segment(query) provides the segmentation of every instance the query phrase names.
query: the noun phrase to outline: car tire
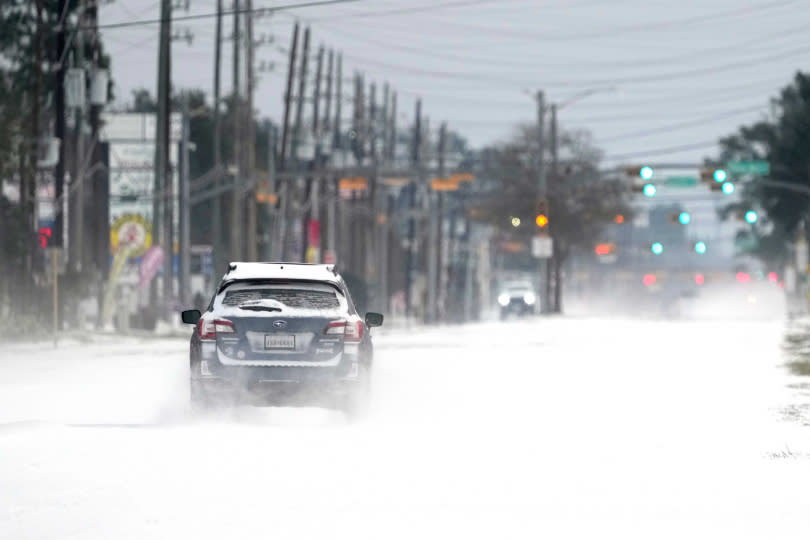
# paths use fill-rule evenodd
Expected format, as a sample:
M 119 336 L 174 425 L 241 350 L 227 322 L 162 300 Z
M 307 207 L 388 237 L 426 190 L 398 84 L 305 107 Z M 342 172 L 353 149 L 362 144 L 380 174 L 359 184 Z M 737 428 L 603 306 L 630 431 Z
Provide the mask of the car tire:
M 370 407 L 371 391 L 371 376 L 369 367 L 361 365 L 357 383 L 344 394 L 341 399 L 339 408 L 343 411 L 348 421 L 351 423 L 357 422 L 367 416 Z
M 199 381 L 192 379 L 190 381 L 190 393 L 189 397 L 190 401 L 190 406 L 192 414 L 201 414 L 207 412 L 212 408 L 210 399 L 208 397 L 204 387 Z

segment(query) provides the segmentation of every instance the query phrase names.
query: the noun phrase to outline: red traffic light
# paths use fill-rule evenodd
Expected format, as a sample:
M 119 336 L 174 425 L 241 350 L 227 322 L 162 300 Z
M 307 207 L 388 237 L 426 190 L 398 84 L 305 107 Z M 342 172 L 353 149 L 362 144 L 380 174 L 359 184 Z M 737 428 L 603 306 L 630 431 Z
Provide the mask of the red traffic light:
M 705 282 L 705 278 L 703 274 L 696 274 L 694 279 L 696 284 L 699 285 L 703 285 Z
M 656 283 L 656 276 L 653 274 L 645 274 L 643 278 L 643 282 L 645 286 L 650 286 Z
M 44 249 L 48 247 L 50 239 L 52 238 L 52 227 L 40 227 L 38 230 L 38 244 L 41 249 Z
M 601 244 L 597 244 L 594 249 L 595 254 L 600 255 L 607 255 L 612 253 L 615 249 L 615 245 L 611 243 L 605 243 Z

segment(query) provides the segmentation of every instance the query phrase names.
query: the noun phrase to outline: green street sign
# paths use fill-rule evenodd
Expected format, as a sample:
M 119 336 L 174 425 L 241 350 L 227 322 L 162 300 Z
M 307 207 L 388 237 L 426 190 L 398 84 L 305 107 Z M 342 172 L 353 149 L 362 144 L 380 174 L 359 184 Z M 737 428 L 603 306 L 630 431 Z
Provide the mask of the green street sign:
M 668 177 L 664 180 L 664 185 L 668 187 L 674 187 L 678 188 L 685 187 L 693 187 L 698 185 L 698 180 L 696 177 L 678 176 Z
M 766 161 L 734 161 L 727 164 L 727 170 L 733 174 L 769 175 L 770 171 L 770 164 Z

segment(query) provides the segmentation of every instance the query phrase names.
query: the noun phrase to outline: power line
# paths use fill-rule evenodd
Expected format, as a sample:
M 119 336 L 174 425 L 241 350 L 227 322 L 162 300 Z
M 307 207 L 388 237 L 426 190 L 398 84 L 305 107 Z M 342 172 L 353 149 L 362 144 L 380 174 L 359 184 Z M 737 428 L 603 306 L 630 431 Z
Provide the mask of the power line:
M 363 18 L 417 13 L 442 9 L 461 7 L 491 3 L 497 3 L 501 4 L 505 0 L 458 0 L 460 1 L 447 2 L 439 4 L 402 8 L 387 10 L 352 13 L 322 18 L 309 19 L 308 22 L 312 21 L 335 20 L 350 18 Z
M 299 8 L 317 7 L 340 4 L 360 2 L 365 0 L 313 0 L 296 4 L 286 4 L 264 8 L 243 9 L 235 10 L 223 10 L 223 15 L 246 14 L 257 14 L 270 13 L 280 11 L 286 11 Z M 160 24 L 161 18 L 144 20 L 102 24 L 93 28 L 101 29 L 111 29 L 145 25 Z M 173 22 L 179 22 L 195 20 L 215 18 L 218 14 L 214 11 L 213 13 L 179 16 L 171 18 Z M 78 27 L 84 30 L 85 27 Z
M 580 81 L 545 81 L 545 87 L 556 87 L 575 88 L 628 83 L 643 84 L 680 79 L 690 77 L 715 74 L 748 67 L 809 53 L 810 45 L 752 59 L 705 67 L 664 73 Z M 511 79 L 495 74 L 460 72 L 452 72 L 420 68 L 346 55 L 359 61 L 401 73 L 438 78 L 523 87 L 531 87 L 535 85 L 535 81 Z
M 632 132 L 595 141 L 601 144 L 662 133 L 685 128 L 704 124 L 710 122 L 753 112 L 761 111 L 767 106 L 763 105 L 759 105 L 754 107 L 749 107 L 728 111 L 679 123 L 667 125 L 649 129 Z
M 758 45 L 806 33 L 806 24 L 745 41 L 723 46 L 691 51 L 670 56 L 612 61 L 584 61 L 568 59 L 555 63 L 527 61 L 514 62 L 506 58 L 484 57 L 480 55 L 460 54 L 431 47 L 421 47 L 403 44 L 397 40 L 388 41 L 371 39 L 364 35 L 346 31 L 342 28 L 338 29 L 327 24 L 320 24 L 326 31 L 342 35 L 356 41 L 362 41 L 378 47 L 400 51 L 407 54 L 419 57 L 441 58 L 456 62 L 482 66 L 488 68 L 495 66 L 523 69 L 536 69 L 540 67 L 557 68 L 599 67 L 604 68 L 661 66 L 660 64 L 684 61 L 688 62 L 704 58 L 709 54 L 728 52 L 737 52 L 752 45 Z M 755 52 L 764 52 L 759 46 Z
M 657 148 L 629 153 L 606 156 L 604 159 L 607 161 L 617 161 L 636 158 L 672 154 L 691 150 L 706 149 L 714 149 L 719 143 L 716 141 L 706 141 L 702 142 L 685 145 Z
M 697 24 L 701 24 L 717 20 L 725 21 L 729 18 L 738 16 L 747 17 L 753 13 L 786 7 L 797 2 L 797 0 L 777 0 L 769 3 L 756 6 L 750 6 L 678 19 L 647 23 L 639 23 L 623 26 L 616 26 L 607 28 L 601 27 L 598 31 L 552 35 L 544 31 L 540 35 L 537 30 L 525 31 L 514 28 L 504 28 L 497 26 L 481 26 L 460 24 L 456 21 L 435 21 L 445 27 L 455 27 L 462 31 L 499 35 L 511 38 L 522 39 L 531 39 L 543 42 L 548 41 L 570 41 L 630 34 L 664 30 L 670 28 L 682 28 Z

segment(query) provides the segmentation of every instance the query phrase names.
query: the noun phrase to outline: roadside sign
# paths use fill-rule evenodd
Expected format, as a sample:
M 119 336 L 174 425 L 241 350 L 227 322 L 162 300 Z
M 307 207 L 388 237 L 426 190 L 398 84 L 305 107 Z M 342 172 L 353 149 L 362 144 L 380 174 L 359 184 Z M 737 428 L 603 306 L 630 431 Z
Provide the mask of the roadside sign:
M 470 173 L 459 173 L 453 174 L 448 179 L 453 180 L 456 182 L 470 182 L 474 180 L 474 175 Z
M 434 191 L 453 191 L 457 190 L 459 186 L 458 182 L 452 178 L 436 178 L 431 180 L 431 189 Z
M 362 191 L 367 189 L 368 185 L 367 178 L 363 177 L 348 177 L 339 179 L 339 189 L 347 191 Z
M 257 202 L 266 203 L 270 203 L 268 204 L 275 205 L 278 201 L 278 196 L 272 193 L 268 193 L 256 192 L 256 198 Z
M 727 164 L 727 170 L 733 174 L 769 175 L 770 171 L 770 164 L 766 161 L 734 161 Z
M 692 187 L 697 186 L 699 180 L 695 177 L 681 176 L 675 176 L 673 177 L 667 177 L 664 182 L 664 185 L 668 187 L 674 187 L 678 188 L 687 187 Z
M 391 186 L 399 187 L 404 186 L 409 184 L 410 180 L 409 178 L 393 177 L 386 177 L 381 179 L 381 181 L 384 185 Z
M 545 236 L 536 236 L 532 238 L 532 253 L 533 257 L 542 259 L 551 258 L 553 254 L 553 241 L 551 237 Z

